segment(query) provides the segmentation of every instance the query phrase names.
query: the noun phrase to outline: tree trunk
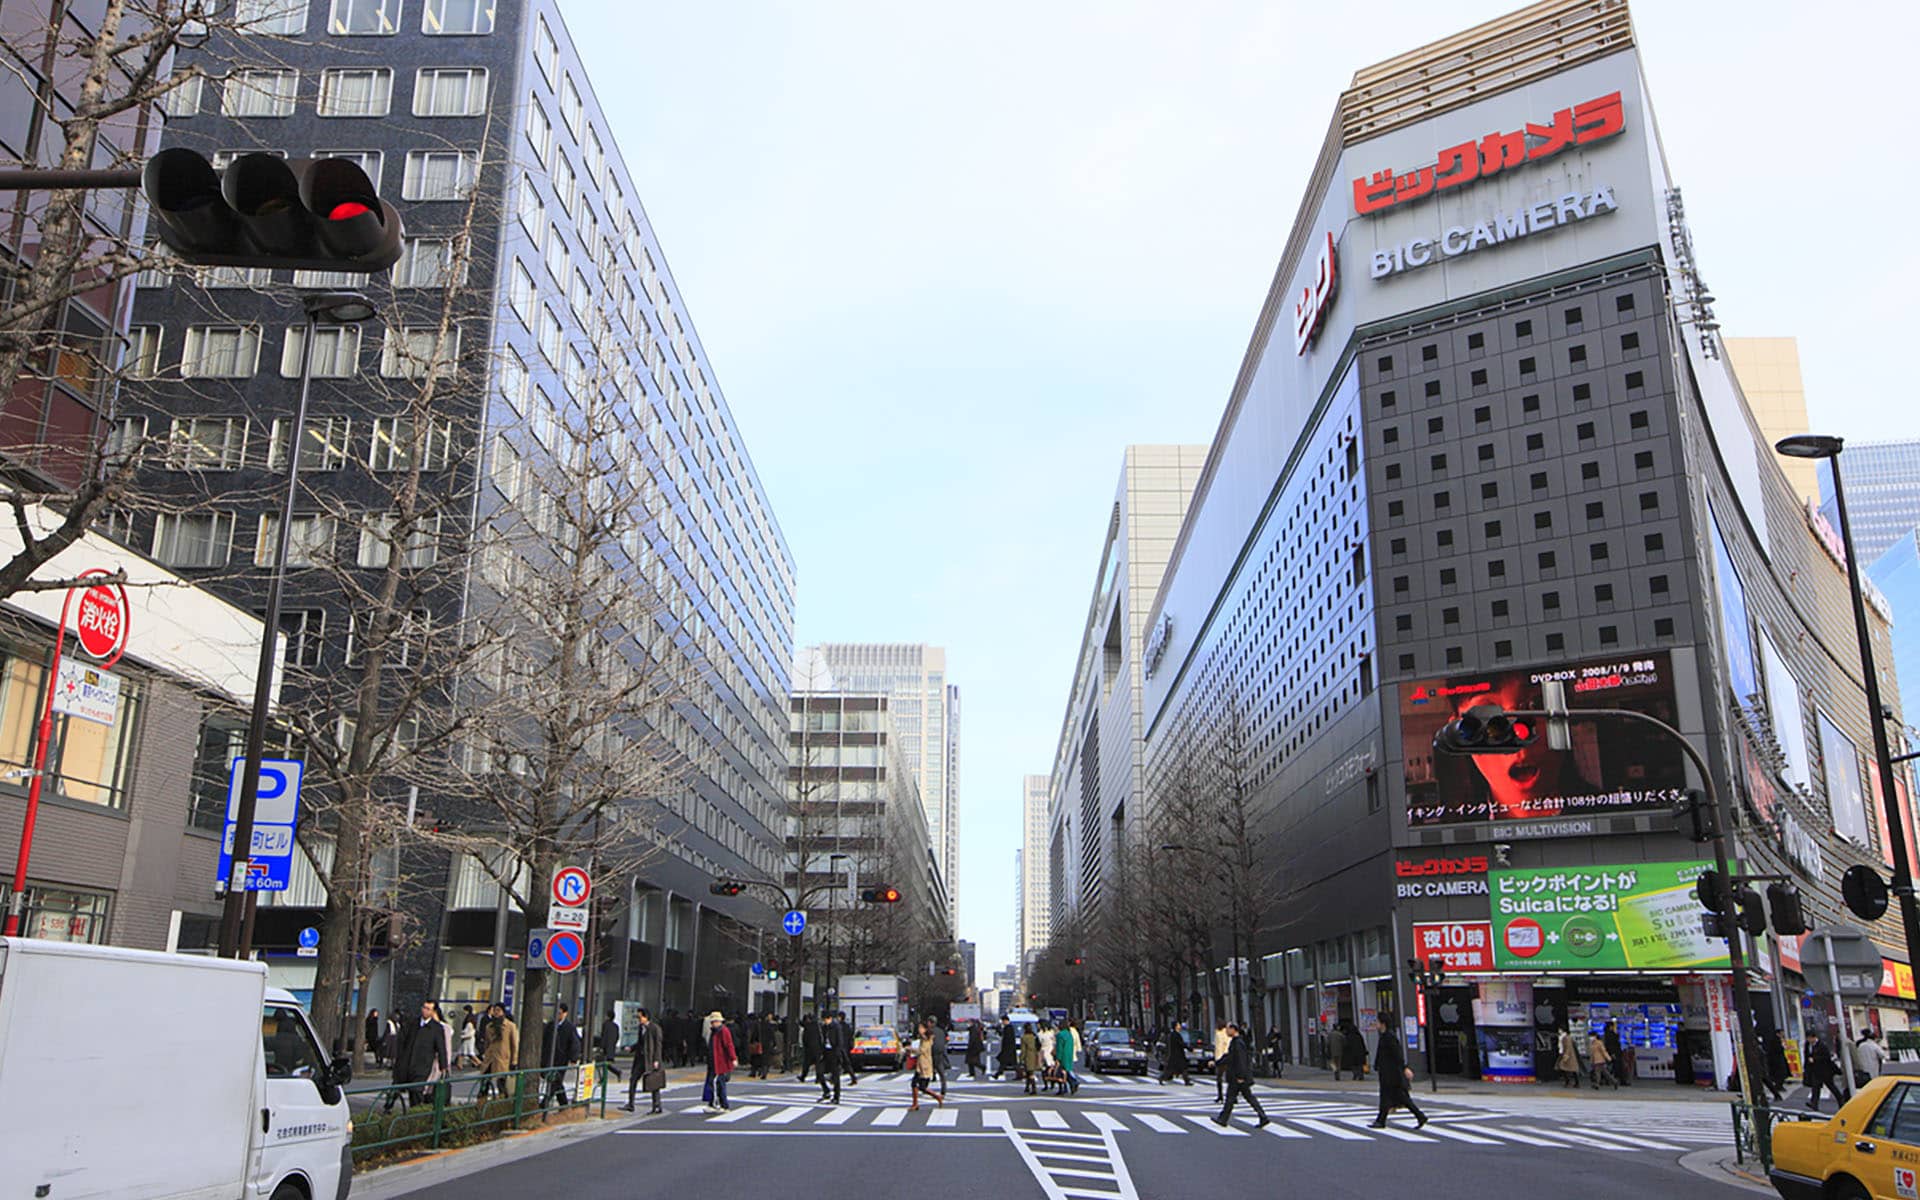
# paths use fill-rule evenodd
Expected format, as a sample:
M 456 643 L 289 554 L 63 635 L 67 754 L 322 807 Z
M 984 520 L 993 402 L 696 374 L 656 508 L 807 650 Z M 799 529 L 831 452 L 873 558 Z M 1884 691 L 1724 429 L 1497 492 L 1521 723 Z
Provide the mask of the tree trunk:
M 365 795 L 344 796 L 335 831 L 335 857 L 329 876 L 322 916 L 311 1016 L 324 1045 L 342 1033 L 342 1022 L 354 976 L 353 940 L 360 902 L 365 892 L 366 840 Z

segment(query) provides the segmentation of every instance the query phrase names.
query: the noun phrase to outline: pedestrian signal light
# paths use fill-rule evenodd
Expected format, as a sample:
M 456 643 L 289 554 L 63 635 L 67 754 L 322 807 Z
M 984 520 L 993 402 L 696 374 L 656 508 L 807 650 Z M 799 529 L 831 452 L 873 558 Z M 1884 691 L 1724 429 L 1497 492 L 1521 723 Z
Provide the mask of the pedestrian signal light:
M 1737 894 L 1736 899 L 1739 911 L 1739 924 L 1749 935 L 1757 937 L 1765 933 L 1767 928 L 1766 911 L 1759 893 L 1750 887 L 1742 887 Z
M 390 267 L 402 253 L 402 222 L 396 209 L 382 200 L 358 163 L 346 158 L 288 159 L 265 153 L 242 154 L 221 172 L 196 151 L 171 147 L 150 157 L 142 173 L 142 190 L 156 216 L 160 239 L 183 260 L 194 265 L 373 273 Z
M 898 887 L 886 886 L 878 886 L 860 889 L 860 898 L 863 902 L 882 903 L 897 903 L 902 899 L 902 895 Z
M 1776 882 L 1768 885 L 1766 892 L 1774 932 L 1786 936 L 1797 936 L 1807 932 L 1808 928 L 1800 895 L 1795 889 L 1785 884 Z
M 1066 964 L 1070 966 L 1080 966 L 1084 965 L 1085 961 L 1084 957 L 1074 956 L 1066 959 Z
M 940 972 L 944 976 L 953 976 L 957 975 L 957 970 L 954 968 L 948 967 L 950 968 L 945 968 Z
M 1725 915 L 1714 912 L 1701 913 L 1701 926 L 1703 933 L 1707 938 L 1724 940 L 1730 938 L 1731 934 L 1729 919 Z
M 737 896 L 744 890 L 746 885 L 738 881 L 726 880 L 711 882 L 709 886 L 710 893 L 717 895 L 730 896 Z
M 1696 897 L 1704 908 L 1713 913 L 1723 913 L 1727 911 L 1727 904 L 1722 889 L 1722 877 L 1717 870 L 1702 871 L 1696 883 L 1695 892 Z
M 1454 754 L 1510 754 L 1518 752 L 1537 740 L 1540 731 L 1531 719 L 1510 714 L 1496 705 L 1487 704 L 1475 706 L 1441 728 L 1433 740 L 1436 751 Z

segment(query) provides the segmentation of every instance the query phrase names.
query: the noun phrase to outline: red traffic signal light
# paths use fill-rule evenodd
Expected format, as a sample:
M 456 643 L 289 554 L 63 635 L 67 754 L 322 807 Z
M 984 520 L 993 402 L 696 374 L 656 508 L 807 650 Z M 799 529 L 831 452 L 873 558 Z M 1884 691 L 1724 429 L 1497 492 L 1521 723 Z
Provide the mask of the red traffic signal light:
M 860 898 L 863 902 L 884 903 L 896 903 L 901 901 L 903 895 L 897 887 L 889 886 L 880 886 L 860 889 Z
M 188 264 L 371 273 L 389 268 L 401 254 L 402 222 L 393 206 L 382 201 L 359 164 L 345 158 L 287 159 L 264 153 L 241 155 L 221 173 L 192 149 L 174 148 L 157 152 L 143 168 L 142 183 L 162 240 Z
M 957 969 L 950 967 L 942 969 L 941 974 L 944 976 L 953 976 L 957 975 Z
M 1065 960 L 1066 964 L 1070 966 L 1081 966 L 1085 964 L 1084 957 L 1077 956 L 1069 957 Z
M 1496 705 L 1484 704 L 1475 706 L 1442 727 L 1433 740 L 1435 751 L 1456 754 L 1512 754 L 1538 740 L 1540 730 L 1532 719 L 1511 714 Z
M 709 888 L 711 894 L 729 896 L 738 896 L 745 888 L 745 884 L 737 881 L 721 880 L 710 883 Z

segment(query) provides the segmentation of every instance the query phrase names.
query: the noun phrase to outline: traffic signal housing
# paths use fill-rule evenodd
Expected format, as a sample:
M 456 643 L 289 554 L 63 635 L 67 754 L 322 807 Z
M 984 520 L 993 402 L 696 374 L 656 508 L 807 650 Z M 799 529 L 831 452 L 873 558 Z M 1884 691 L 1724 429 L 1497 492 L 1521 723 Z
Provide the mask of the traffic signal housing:
M 881 885 L 873 887 L 861 888 L 860 893 L 860 900 L 864 902 L 877 903 L 899 903 L 903 896 L 898 888 L 888 885 Z
M 397 210 L 380 198 L 359 164 L 346 158 L 288 159 L 265 153 L 242 154 L 220 172 L 199 152 L 172 147 L 152 155 L 142 172 L 142 190 L 155 216 L 160 239 L 184 261 L 195 265 L 365 273 L 381 272 L 400 258 L 403 223 Z
M 1513 754 L 1531 744 L 1539 738 L 1539 727 L 1532 719 L 1512 715 L 1496 705 L 1484 704 L 1475 706 L 1442 727 L 1434 737 L 1435 751 L 1456 754 Z
M 1676 825 L 1693 843 L 1703 843 L 1713 840 L 1717 833 L 1717 815 L 1712 804 L 1702 790 L 1690 789 L 1685 792 L 1682 800 L 1675 805 L 1673 814 Z
M 1774 931 L 1783 936 L 1796 936 L 1809 932 L 1800 895 L 1794 888 L 1782 883 L 1775 882 L 1768 885 L 1766 893 Z
M 1080 956 L 1075 956 L 1065 959 L 1066 965 L 1078 967 L 1084 965 L 1086 960 Z
M 709 888 L 711 894 L 733 897 L 745 890 L 746 885 L 742 882 L 730 880 L 720 880 L 710 883 Z
M 1763 935 L 1767 929 L 1766 909 L 1759 893 L 1750 887 L 1741 887 L 1736 896 L 1739 913 L 1738 925 L 1750 935 L 1756 937 Z

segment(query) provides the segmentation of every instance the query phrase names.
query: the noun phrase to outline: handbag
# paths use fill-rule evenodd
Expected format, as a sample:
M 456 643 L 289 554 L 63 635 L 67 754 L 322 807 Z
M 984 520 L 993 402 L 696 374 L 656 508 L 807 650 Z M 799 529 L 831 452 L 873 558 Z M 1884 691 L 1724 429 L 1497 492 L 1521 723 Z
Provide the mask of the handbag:
M 749 1043 L 748 1048 L 748 1052 L 750 1056 L 761 1056 L 764 1052 L 763 1043 L 757 1040 Z
M 657 1068 L 645 1072 L 642 1081 L 642 1089 L 651 1092 L 663 1091 L 666 1085 L 666 1074 L 664 1068 Z

